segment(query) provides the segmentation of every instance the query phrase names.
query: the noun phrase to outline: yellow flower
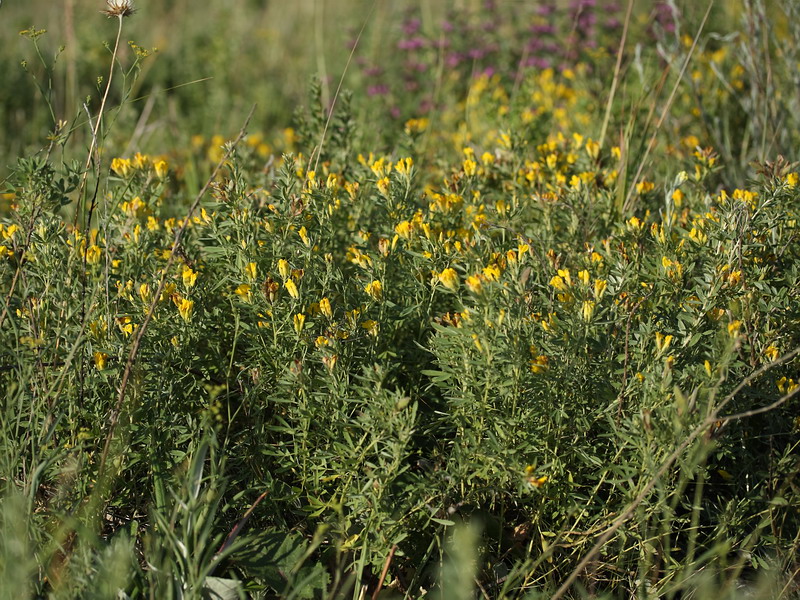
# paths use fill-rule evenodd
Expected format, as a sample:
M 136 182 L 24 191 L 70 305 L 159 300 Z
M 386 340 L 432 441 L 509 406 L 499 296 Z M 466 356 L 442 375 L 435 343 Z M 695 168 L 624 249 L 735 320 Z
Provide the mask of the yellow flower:
M 580 279 L 584 285 L 588 286 L 589 284 L 590 276 L 588 271 L 587 270 L 583 270 L 578 273 L 579 280 Z
M 257 266 L 255 262 L 249 262 L 244 269 L 245 275 L 249 281 L 254 281 L 257 277 Z
M 0 224 L 0 231 L 2 233 L 4 240 L 8 240 L 14 237 L 15 233 L 19 230 L 19 225 L 13 224 L 4 228 Z
M 480 294 L 483 288 L 482 285 L 482 278 L 478 275 L 471 275 L 466 279 L 466 284 L 470 291 L 476 294 Z
M 535 488 L 539 488 L 543 485 L 548 481 L 548 477 L 544 476 L 538 477 L 532 476 L 528 478 L 528 484 Z
M 293 325 L 295 330 L 299 335 L 303 330 L 306 318 L 306 317 L 303 313 L 298 313 L 293 316 Z
M 800 181 L 800 176 L 797 172 L 792 172 L 787 174 L 785 178 L 786 184 L 791 187 L 796 187 Z
M 772 362 L 776 360 L 779 355 L 779 351 L 776 346 L 772 344 L 766 348 L 763 352 L 764 356 Z
M 583 320 L 587 321 L 591 321 L 595 308 L 595 301 L 583 301 L 582 310 L 582 316 Z
M 283 280 L 285 280 L 289 277 L 290 269 L 288 262 L 284 259 L 280 259 L 278 262 L 278 270 Z
M 390 188 L 390 179 L 385 176 L 377 180 L 377 186 L 380 193 L 387 196 Z
M 477 164 L 474 160 L 470 159 L 465 159 L 463 162 L 463 166 L 464 174 L 469 177 L 474 176 L 476 172 L 477 168 Z
M 154 163 L 154 169 L 157 177 L 162 180 L 165 178 L 168 172 L 168 163 L 164 160 L 160 160 Z
M 360 323 L 360 326 L 366 330 L 370 335 L 377 336 L 379 329 L 379 325 L 376 321 L 372 320 L 367 320 Z
M 132 164 L 135 169 L 143 169 L 150 164 L 150 157 L 137 152 L 132 160 Z
M 501 275 L 501 270 L 498 265 L 493 263 L 483 268 L 483 274 L 485 278 L 489 281 L 498 281 Z
M 308 236 L 307 231 L 305 226 L 302 226 L 298 232 L 298 234 L 302 241 L 306 247 L 310 247 L 310 241 Z
M 321 313 L 329 319 L 333 317 L 331 304 L 329 299 L 327 297 L 323 297 L 319 303 L 319 309 Z
M 692 227 L 689 233 L 689 238 L 699 244 L 704 244 L 707 240 L 707 236 L 702 229 L 697 229 L 699 228 Z
M 191 300 L 183 298 L 178 306 L 178 310 L 180 315 L 184 321 L 188 323 L 192 317 L 194 302 Z
M 566 291 L 567 287 L 565 280 L 561 276 L 557 275 L 551 278 L 549 285 L 560 291 Z
M 336 364 L 338 359 L 338 355 L 334 355 L 330 356 L 323 356 L 322 361 L 325 366 L 329 372 L 332 372 Z
M 458 275 L 455 270 L 451 268 L 447 268 L 438 274 L 438 279 L 444 286 L 453 291 L 457 290 L 459 286 L 459 279 Z
M 99 371 L 105 370 L 109 356 L 107 353 L 101 352 L 94 352 L 93 357 L 96 369 Z
M 165 285 L 161 295 L 159 299 L 162 302 L 169 298 L 176 292 L 177 287 L 174 283 L 170 282 Z
M 92 335 L 95 339 L 104 339 L 107 329 L 106 321 L 102 319 L 99 319 L 91 322 L 90 321 L 89 328 Z
M 585 148 L 588 154 L 591 159 L 596 160 L 599 154 L 600 148 L 599 143 L 591 139 L 586 142 Z
M 182 271 L 182 279 L 184 286 L 188 289 L 192 288 L 195 284 L 197 277 L 198 273 L 190 267 L 185 265 Z
M 368 284 L 364 288 L 365 292 L 374 298 L 375 300 L 380 301 L 382 298 L 382 285 L 380 281 L 376 280 Z
M 138 292 L 141 300 L 144 304 L 148 304 L 150 302 L 152 295 L 150 287 L 147 283 L 142 283 L 139 287 Z
M 295 283 L 291 279 L 285 280 L 284 286 L 287 291 L 292 298 L 296 300 L 299 299 L 299 292 L 297 287 Z
M 101 249 L 96 245 L 91 245 L 86 251 L 86 260 L 87 264 L 93 265 L 99 263 L 102 253 Z
M 407 239 L 410 237 L 413 229 L 413 225 L 408 221 L 401 221 L 395 228 L 395 232 L 401 237 Z
M 413 160 L 411 157 L 402 158 L 395 164 L 395 170 L 400 174 L 406 177 L 410 176 L 412 165 L 413 167 Z
M 248 284 L 241 284 L 236 288 L 235 293 L 244 301 L 250 303 L 252 300 L 251 286 Z
M 736 270 L 730 272 L 727 278 L 730 285 L 736 285 L 741 283 L 742 276 L 742 272 L 740 270 Z
M 782 393 L 791 394 L 800 387 L 800 385 L 790 378 L 783 377 L 777 381 L 778 390 Z
M 607 288 L 607 284 L 606 280 L 595 279 L 594 284 L 594 295 L 597 300 L 602 298 Z
M 123 178 L 127 178 L 130 173 L 132 169 L 132 165 L 130 159 L 117 158 L 113 158 L 111 165 L 111 169 L 119 176 Z
M 549 361 L 547 356 L 542 355 L 538 355 L 530 361 L 530 368 L 533 373 L 538 374 L 543 372 L 547 370 Z
M 391 169 L 391 163 L 388 163 L 384 157 L 374 161 L 370 166 L 370 168 L 376 177 L 380 178 L 385 176 L 387 169 Z
M 655 335 L 656 341 L 656 345 L 659 355 L 668 349 L 673 339 L 672 335 L 665 335 L 660 332 L 656 332 Z
M 737 337 L 739 333 L 740 328 L 742 324 L 740 320 L 735 320 L 729 323 L 727 327 L 729 335 L 733 338 Z
M 653 190 L 655 186 L 653 182 L 643 181 L 636 184 L 636 190 L 638 194 L 642 195 L 647 193 Z

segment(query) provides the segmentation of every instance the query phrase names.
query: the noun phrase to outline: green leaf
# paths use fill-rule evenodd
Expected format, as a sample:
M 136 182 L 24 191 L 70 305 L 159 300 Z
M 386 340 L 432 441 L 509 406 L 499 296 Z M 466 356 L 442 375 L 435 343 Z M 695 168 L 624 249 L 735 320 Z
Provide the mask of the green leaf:
M 214 577 L 206 577 L 202 596 L 204 600 L 238 600 L 245 597 L 242 589 L 241 584 L 238 580 Z
M 295 533 L 274 532 L 265 534 L 252 546 L 235 554 L 234 561 L 248 576 L 260 579 L 278 593 L 293 592 L 297 598 L 314 598 L 316 590 L 324 590 L 327 585 L 328 576 L 323 564 L 304 565 L 309 545 L 304 537 Z

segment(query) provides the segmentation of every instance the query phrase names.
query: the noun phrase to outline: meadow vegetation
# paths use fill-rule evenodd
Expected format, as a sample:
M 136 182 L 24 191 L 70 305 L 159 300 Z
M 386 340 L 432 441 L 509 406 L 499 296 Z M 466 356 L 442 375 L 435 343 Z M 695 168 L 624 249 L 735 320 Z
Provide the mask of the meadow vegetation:
M 36 12 L 40 1 L 0 6 L 4 40 L 0 56 L 0 444 L 0 597 L 5 598 L 697 598 L 793 598 L 800 592 L 800 404 L 800 9 L 791 0 L 718 2 L 425 2 L 239 2 L 172 3 L 140 2 L 129 16 L 128 1 L 66 3 Z

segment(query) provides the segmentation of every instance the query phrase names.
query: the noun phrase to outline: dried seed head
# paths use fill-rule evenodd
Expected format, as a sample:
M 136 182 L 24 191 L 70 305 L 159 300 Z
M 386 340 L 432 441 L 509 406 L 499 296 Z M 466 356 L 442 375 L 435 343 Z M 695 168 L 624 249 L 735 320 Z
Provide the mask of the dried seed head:
M 109 18 L 116 17 L 121 18 L 132 15 L 135 11 L 133 0 L 106 0 L 107 8 L 103 11 Z

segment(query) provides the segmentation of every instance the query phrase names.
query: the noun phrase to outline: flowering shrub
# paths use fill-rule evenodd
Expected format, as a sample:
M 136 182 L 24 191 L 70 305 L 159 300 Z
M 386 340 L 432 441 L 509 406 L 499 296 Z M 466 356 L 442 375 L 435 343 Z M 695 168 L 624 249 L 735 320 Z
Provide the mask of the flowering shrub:
M 429 116 L 408 72 L 426 73 L 436 47 L 410 16 L 396 49 L 409 55 L 402 95 L 415 116 L 402 124 L 399 145 L 385 152 L 361 146 L 373 137 L 344 94 L 332 114 L 315 83 L 310 107 L 275 141 L 256 133 L 228 139 L 202 136 L 180 155 L 110 154 L 115 145 L 100 140 L 85 168 L 39 157 L 19 160 L 5 191 L 10 208 L 0 223 L 0 376 L 5 393 L 2 527 L 10 533 L 1 550 L 20 566 L 14 584 L 24 593 L 84 596 L 99 577 L 110 594 L 171 596 L 358 597 L 386 588 L 411 599 L 479 585 L 484 597 L 518 598 L 565 593 L 575 577 L 591 591 L 655 598 L 733 582 L 726 570 L 779 572 L 796 562 L 800 316 L 800 176 L 794 162 L 762 160 L 745 184 L 737 183 L 747 143 L 703 146 L 677 118 L 668 131 L 687 134 L 670 144 L 645 129 L 602 137 L 597 68 L 581 60 L 601 45 L 598 27 L 617 32 L 625 16 L 585 1 L 571 4 L 566 19 L 547 3 L 519 36 L 537 35 L 507 54 L 488 46 L 472 57 L 468 25 L 448 23 L 466 48 L 447 47 L 456 86 L 468 61 L 470 83 L 459 92 L 464 102 Z M 654 37 L 675 33 L 663 6 L 649 23 Z M 550 48 L 546 40 L 571 24 L 576 43 Z M 696 68 L 718 69 L 722 58 L 700 53 Z M 121 21 L 131 2 L 108 2 Z M 689 97 L 677 97 L 675 110 L 690 115 Z M 215 164 L 204 187 L 196 172 Z M 546 53 L 565 64 L 542 64 Z M 635 152 L 657 155 L 654 166 Z M 80 196 L 73 215 L 63 209 Z

